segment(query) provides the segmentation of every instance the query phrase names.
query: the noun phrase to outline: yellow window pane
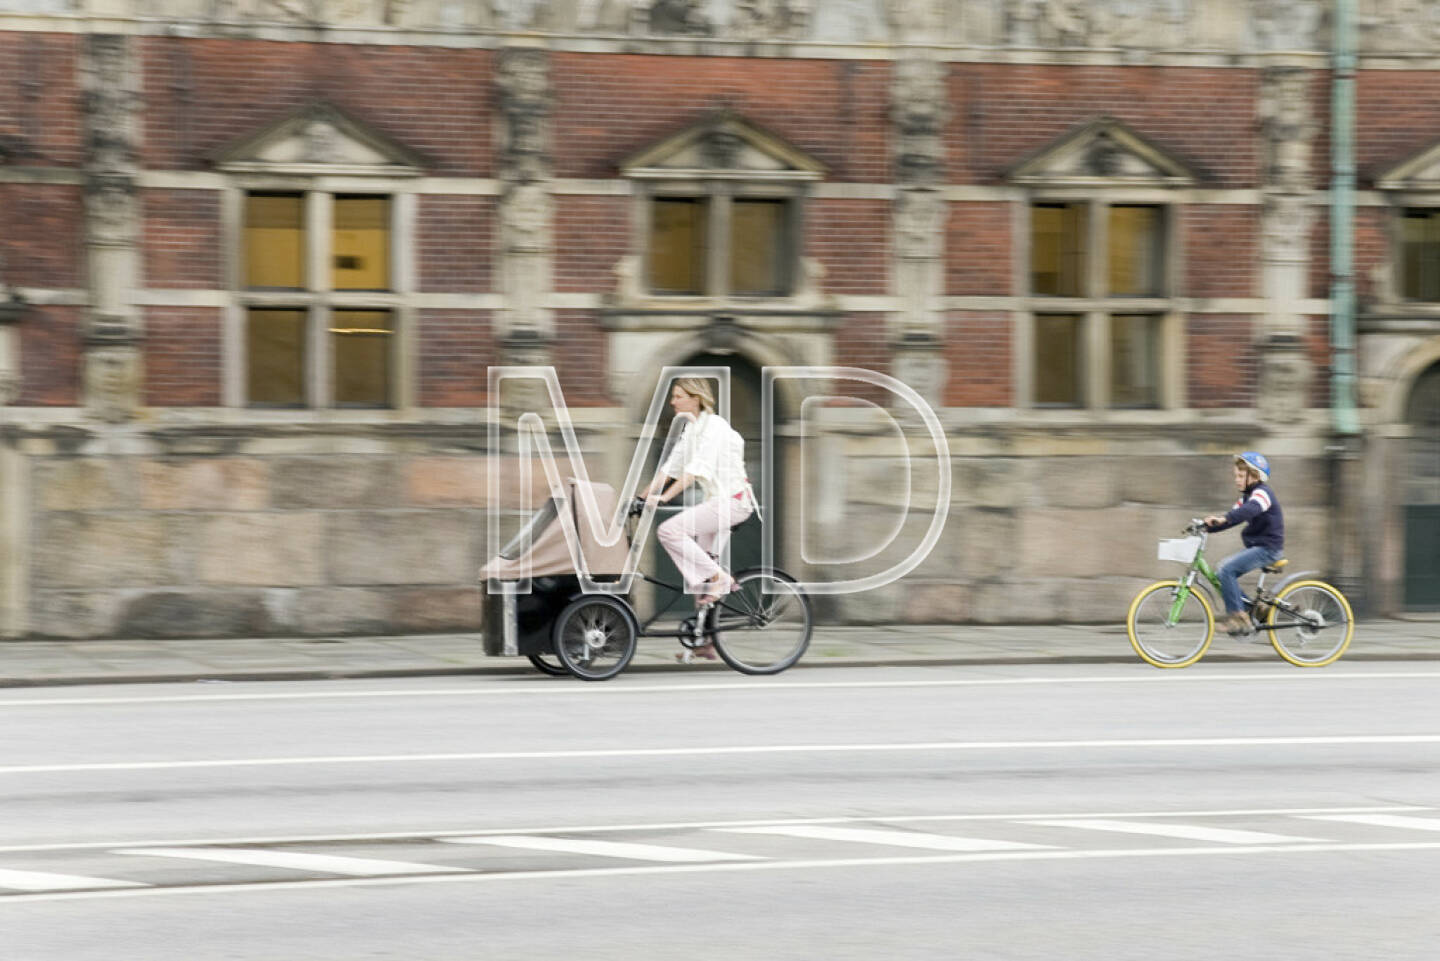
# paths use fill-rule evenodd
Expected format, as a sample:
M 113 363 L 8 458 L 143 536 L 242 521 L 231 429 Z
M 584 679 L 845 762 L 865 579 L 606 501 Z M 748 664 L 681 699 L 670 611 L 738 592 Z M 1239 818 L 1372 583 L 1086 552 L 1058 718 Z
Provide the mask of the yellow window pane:
M 363 407 L 384 407 L 390 404 L 391 363 L 393 330 L 392 314 L 388 311 L 335 310 L 332 315 L 334 403 L 338 406 Z
M 1056 406 L 1077 406 L 1081 403 L 1079 370 L 1080 366 L 1080 318 L 1073 315 L 1041 315 L 1035 317 L 1034 331 L 1035 353 L 1034 384 L 1034 399 L 1037 404 Z
M 253 309 L 248 312 L 247 335 L 248 402 L 253 406 L 273 406 L 296 407 L 305 405 L 305 386 L 304 382 L 306 313 L 299 310 Z
M 334 201 L 334 219 L 332 288 L 338 290 L 384 290 L 390 287 L 390 269 L 389 199 L 385 197 L 363 196 L 337 196 Z
M 249 194 L 246 198 L 245 225 L 244 233 L 246 286 L 253 287 L 298 289 L 304 287 L 304 197 L 299 194 Z
M 1161 211 L 1160 207 L 1118 205 L 1109 207 L 1108 291 L 1111 296 L 1161 296 L 1163 287 Z
M 1045 296 L 1079 296 L 1083 294 L 1085 216 L 1083 206 L 1076 204 L 1036 204 L 1031 209 L 1032 243 L 1031 289 L 1034 294 Z
M 1155 407 L 1159 401 L 1159 318 L 1152 315 L 1118 315 L 1111 318 L 1111 405 L 1117 407 Z
M 708 209 L 704 201 L 693 199 L 665 199 L 653 201 L 649 259 L 650 288 L 657 293 L 700 294 L 705 293 L 707 247 Z
M 1440 210 L 1422 209 L 1406 210 L 1402 223 L 1402 294 L 1405 299 L 1430 302 L 1440 301 Z
M 778 200 L 757 200 L 737 199 L 732 203 L 730 250 L 730 288 L 732 293 L 740 295 L 779 295 L 785 293 L 786 281 L 786 202 Z

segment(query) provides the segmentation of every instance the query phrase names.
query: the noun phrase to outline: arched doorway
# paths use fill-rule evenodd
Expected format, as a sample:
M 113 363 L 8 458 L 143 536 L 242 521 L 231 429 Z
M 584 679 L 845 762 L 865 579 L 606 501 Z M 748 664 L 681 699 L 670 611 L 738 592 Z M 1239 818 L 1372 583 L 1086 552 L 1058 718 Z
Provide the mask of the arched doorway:
M 1405 540 L 1404 607 L 1411 610 L 1440 610 L 1440 362 L 1430 367 L 1416 379 L 1407 407 L 1407 420 L 1410 430 L 1405 461 L 1404 496 L 1404 534 Z
M 764 524 L 780 532 L 784 488 L 778 464 L 783 458 L 776 456 L 775 503 L 765 503 L 762 471 L 761 370 L 744 356 L 731 353 L 722 354 L 705 352 L 690 357 L 682 362 L 682 366 L 724 367 L 730 371 L 731 391 L 730 423 L 745 439 L 746 467 L 757 497 L 762 499 L 761 510 Z M 733 572 L 761 564 L 762 542 L 762 522 L 753 516 L 734 530 L 730 544 L 730 564 Z M 666 553 L 656 543 L 653 547 L 651 566 L 661 580 L 678 584 L 678 574 Z M 672 416 L 668 405 L 660 424 L 660 436 L 666 436 Z M 680 601 L 671 610 L 677 612 L 694 610 L 689 601 Z M 785 417 L 777 391 L 775 419 L 782 423 Z M 686 503 L 693 503 L 699 492 L 692 489 L 685 498 Z M 659 520 L 672 515 L 677 511 L 662 509 Z

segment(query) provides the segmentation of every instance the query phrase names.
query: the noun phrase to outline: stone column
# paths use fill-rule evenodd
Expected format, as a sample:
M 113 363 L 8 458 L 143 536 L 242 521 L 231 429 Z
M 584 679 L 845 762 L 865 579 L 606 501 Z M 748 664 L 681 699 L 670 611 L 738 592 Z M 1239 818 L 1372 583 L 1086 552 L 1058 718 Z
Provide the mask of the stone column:
M 1262 223 L 1262 285 L 1267 307 L 1258 339 L 1262 355 L 1259 406 L 1261 417 L 1273 425 L 1293 424 L 1303 419 L 1314 371 L 1303 349 L 1305 318 L 1299 308 L 1307 296 L 1311 232 L 1314 221 L 1311 181 L 1311 140 L 1318 128 L 1312 116 L 1309 91 L 1309 71 L 1301 67 L 1271 66 L 1263 71 L 1260 113 L 1265 152 Z
M 28 464 L 20 451 L 14 430 L 5 423 L 5 407 L 17 400 L 21 387 L 21 372 L 19 338 L 15 327 L 22 317 L 27 305 L 17 292 L 12 291 L 0 279 L 0 637 L 22 636 L 26 631 L 28 564 Z
M 501 52 L 497 78 L 501 103 L 500 170 L 501 185 L 499 274 L 506 305 L 497 318 L 496 328 L 505 364 L 548 364 L 553 333 L 553 317 L 544 303 L 552 288 L 554 235 L 549 123 L 553 92 L 550 80 L 550 58 L 546 50 L 529 47 L 514 47 Z
M 892 375 L 916 389 L 931 405 L 939 406 L 946 375 L 942 348 L 943 314 L 936 306 L 943 293 L 943 259 L 947 205 L 940 188 L 943 166 L 941 134 L 946 111 L 944 85 L 946 70 L 944 64 L 924 56 L 897 62 L 892 100 L 896 139 L 897 194 L 893 214 L 892 275 L 895 293 L 904 300 L 899 313 L 894 316 L 891 327 Z
M 90 306 L 84 329 L 85 352 L 82 370 L 84 401 L 92 416 L 111 422 L 131 420 L 141 403 L 142 361 L 139 345 L 143 337 L 143 323 L 131 300 L 139 278 L 137 243 L 139 208 L 136 183 L 135 127 L 139 102 L 129 37 L 102 34 L 86 37 L 83 66 L 86 137 L 86 240 L 89 268 Z

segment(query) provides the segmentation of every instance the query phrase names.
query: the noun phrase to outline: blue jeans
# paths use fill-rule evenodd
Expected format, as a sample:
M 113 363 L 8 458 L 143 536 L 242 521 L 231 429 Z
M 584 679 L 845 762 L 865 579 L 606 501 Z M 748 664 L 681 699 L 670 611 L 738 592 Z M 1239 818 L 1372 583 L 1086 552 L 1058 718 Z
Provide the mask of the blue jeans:
M 1216 573 L 1221 585 L 1222 595 L 1227 614 L 1239 613 L 1245 608 L 1238 580 L 1241 575 L 1272 563 L 1280 557 L 1280 552 L 1263 547 L 1249 547 L 1223 560 L 1215 569 Z

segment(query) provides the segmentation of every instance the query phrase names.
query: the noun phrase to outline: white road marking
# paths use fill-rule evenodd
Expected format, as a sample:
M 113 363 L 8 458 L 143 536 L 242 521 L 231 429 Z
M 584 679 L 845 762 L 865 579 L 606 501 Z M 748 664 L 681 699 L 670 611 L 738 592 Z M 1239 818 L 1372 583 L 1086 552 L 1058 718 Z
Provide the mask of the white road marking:
M 139 882 L 23 870 L 0 869 L 0 888 L 34 892 L 57 891 L 72 891 L 84 889 L 109 889 L 147 887 L 148 885 Z
M 943 851 L 971 852 L 999 850 L 1044 849 L 1052 846 L 1008 841 L 970 838 L 917 832 L 818 826 L 793 825 L 758 827 L 713 829 L 730 833 L 770 835 Z
M 478 845 L 491 845 L 509 848 L 601 856 L 648 861 L 697 863 L 718 861 L 763 860 L 756 856 L 673 846 L 561 838 L 531 835 L 497 835 L 444 838 L 438 839 L 448 843 Z
M 449 883 L 497 883 L 664 874 L 687 874 L 776 870 L 813 870 L 857 867 L 870 870 L 878 866 L 920 866 L 984 862 L 1166 858 L 1314 853 L 1432 851 L 1440 850 L 1440 842 L 1339 844 L 1271 846 L 1134 849 L 976 852 L 964 854 L 781 861 L 718 862 L 705 864 L 655 865 L 549 871 L 475 873 L 383 878 L 360 878 L 158 888 L 105 891 L 23 894 L 0 897 L 0 911 L 8 904 L 29 902 L 151 896 L 230 895 L 286 890 Z
M 1185 684 L 1227 682 L 1326 683 L 1377 680 L 1416 680 L 1440 678 L 1440 671 L 1395 672 L 1385 671 L 1346 673 L 1333 668 L 1325 672 L 1295 673 L 1193 673 L 1157 675 L 1149 667 L 1137 664 L 1137 674 L 1065 677 L 975 678 L 939 680 L 893 680 L 816 682 L 735 680 L 727 682 L 633 684 L 602 686 L 558 686 L 549 680 L 515 687 L 495 688 L 334 691 L 304 691 L 103 697 L 0 698 L 0 708 L 47 706 L 92 706 L 142 704 L 425 697 L 488 698 L 523 697 L 610 697 L 639 694 L 686 693 L 716 691 L 744 693 L 785 691 L 820 692 L 835 690 L 1106 684 Z
M 1179 824 L 1098 819 L 1054 819 L 1026 821 L 1033 825 L 1169 837 L 1236 845 L 1247 845 L 1281 843 L 1307 843 L 1322 842 L 1326 839 L 1283 835 L 1254 831 Z
M 119 840 L 0 846 L 0 853 L 100 849 L 124 847 L 189 847 L 219 845 L 254 845 L 438 839 L 466 836 L 604 833 L 633 831 L 684 830 L 755 826 L 986 821 L 1085 818 L 1178 818 L 1254 816 L 1301 816 L 1312 814 L 1423 812 L 1435 809 L 1421 806 L 1371 806 L 1366 807 L 1094 812 L 1023 812 L 971 814 L 882 815 L 784 819 L 752 819 L 720 821 L 595 824 L 430 831 L 425 830 L 331 835 L 299 835 L 172 839 Z
M 1308 819 L 1315 820 L 1357 823 L 1376 826 L 1433 831 L 1440 831 L 1440 818 L 1435 818 L 1360 813 L 1354 814 L 1297 815 Z
M 108 771 L 170 770 L 208 768 L 351 764 L 382 764 L 484 761 L 639 758 L 845 753 L 944 752 L 1044 750 L 1231 747 L 1235 748 L 1440 743 L 1440 734 L 1381 734 L 1363 735 L 1047 740 L 916 742 L 854 744 L 744 745 L 734 746 L 491 752 L 369 755 L 335 755 L 189 760 L 153 760 L 0 766 L 0 775 Z
M 291 869 L 361 877 L 392 875 L 418 875 L 463 872 L 469 869 L 385 860 L 284 851 L 219 848 L 133 848 L 116 850 L 111 853 L 130 856 L 171 858 Z

